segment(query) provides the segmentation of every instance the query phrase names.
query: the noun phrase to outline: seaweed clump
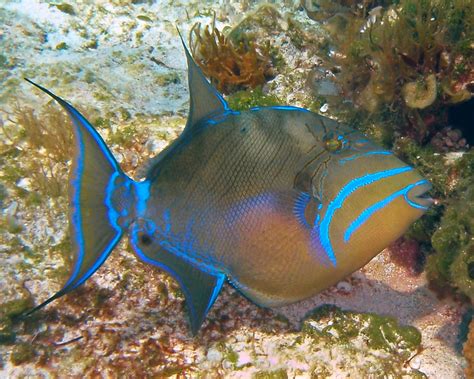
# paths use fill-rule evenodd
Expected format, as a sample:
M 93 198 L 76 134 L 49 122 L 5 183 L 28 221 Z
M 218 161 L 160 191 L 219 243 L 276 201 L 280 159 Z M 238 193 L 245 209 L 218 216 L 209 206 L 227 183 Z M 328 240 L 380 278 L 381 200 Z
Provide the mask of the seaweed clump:
M 13 122 L 17 125 L 19 132 L 13 146 L 21 146 L 23 142 L 28 151 L 21 150 L 20 155 L 34 152 L 35 158 L 16 162 L 19 176 L 16 181 L 26 178 L 28 184 L 23 188 L 33 196 L 34 190 L 53 198 L 66 195 L 64 183 L 67 177 L 68 161 L 72 155 L 73 143 L 72 129 L 68 126 L 70 122 L 65 113 L 50 103 L 41 108 L 40 115 L 29 107 L 17 105 L 13 113 Z
M 196 23 L 192 28 L 190 32 L 190 50 L 196 62 L 201 68 L 206 75 L 221 93 L 228 94 L 240 90 L 251 89 L 263 84 L 268 80 L 273 77 L 273 71 L 269 48 L 268 46 L 260 46 L 248 38 L 232 38 L 231 34 L 226 35 L 217 29 L 214 21 L 211 26 L 207 25 L 203 28 L 200 23 Z
M 262 107 L 269 106 L 282 105 L 283 103 L 277 96 L 269 94 L 264 94 L 262 88 L 259 86 L 253 90 L 241 91 L 236 92 L 231 95 L 227 96 L 227 101 L 230 107 L 235 110 L 247 110 L 254 107 Z
M 432 246 L 435 252 L 427 257 L 427 272 L 433 286 L 443 290 L 453 288 L 474 302 L 474 186 L 474 151 L 471 150 L 462 157 L 455 167 L 459 171 L 457 179 L 458 183 L 454 196 L 446 201 L 446 208 L 437 228 L 434 232 L 431 239 Z
M 369 351 L 377 351 L 378 356 L 382 355 L 386 356 L 383 372 L 378 373 L 370 371 L 371 375 L 393 376 L 398 377 L 403 375 L 408 362 L 421 350 L 421 333 L 414 326 L 402 326 L 393 318 L 381 316 L 371 313 L 360 313 L 342 310 L 334 305 L 324 305 L 311 312 L 305 319 L 302 326 L 302 335 L 332 344 L 337 343 L 358 345 Z M 424 375 L 419 372 L 415 370 L 410 374 Z
M 472 2 L 465 0 L 446 1 L 428 0 L 421 1 L 401 0 L 386 8 L 380 6 L 372 7 L 378 3 L 366 1 L 361 8 L 353 5 L 350 11 L 340 12 L 327 20 L 326 25 L 335 47 L 328 47 L 328 63 L 336 68 L 338 80 L 344 96 L 357 106 L 357 113 L 363 112 L 366 118 L 390 124 L 390 129 L 412 138 L 421 143 L 428 141 L 446 121 L 447 108 L 470 99 L 474 90 L 474 15 L 471 10 Z

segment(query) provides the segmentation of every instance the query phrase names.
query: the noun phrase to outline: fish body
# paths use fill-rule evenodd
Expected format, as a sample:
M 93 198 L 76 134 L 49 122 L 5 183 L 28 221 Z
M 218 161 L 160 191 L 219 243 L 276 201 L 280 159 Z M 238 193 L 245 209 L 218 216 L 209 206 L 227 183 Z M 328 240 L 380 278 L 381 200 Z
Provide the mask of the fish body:
M 207 81 L 185 47 L 188 64 L 191 101 L 189 118 L 182 135 L 148 164 L 148 170 L 143 181 L 133 181 L 123 173 L 101 137 L 80 113 L 64 100 L 35 84 L 56 99 L 68 112 L 74 124 L 76 147 L 70 181 L 70 222 L 75 259 L 70 278 L 61 291 L 40 305 L 35 310 L 79 286 L 98 269 L 124 234 L 128 234 L 133 249 L 142 260 L 166 270 L 181 284 L 189 308 L 192 331 L 197 332 L 226 279 L 246 296 L 261 306 L 279 306 L 306 298 L 330 286 L 364 265 L 385 247 L 404 233 L 408 227 L 428 209 L 431 201 L 422 195 L 432 187 L 415 170 L 353 129 L 304 109 L 289 106 L 259 107 L 240 112 L 230 109 L 226 102 Z

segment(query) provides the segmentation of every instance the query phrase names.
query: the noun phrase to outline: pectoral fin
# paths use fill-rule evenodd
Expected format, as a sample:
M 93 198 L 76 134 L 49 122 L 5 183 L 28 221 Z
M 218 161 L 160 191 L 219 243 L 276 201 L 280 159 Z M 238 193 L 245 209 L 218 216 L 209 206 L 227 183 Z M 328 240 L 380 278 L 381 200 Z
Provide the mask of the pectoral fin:
M 144 262 L 152 264 L 165 270 L 177 280 L 180 285 L 185 297 L 190 316 L 190 322 L 193 335 L 196 335 L 207 314 L 217 297 L 221 289 L 225 279 L 225 275 L 220 273 L 213 274 L 205 272 L 195 267 L 173 254 L 169 252 L 164 248 L 144 249 L 138 246 L 136 242 L 132 240 L 132 245 L 136 253 Z

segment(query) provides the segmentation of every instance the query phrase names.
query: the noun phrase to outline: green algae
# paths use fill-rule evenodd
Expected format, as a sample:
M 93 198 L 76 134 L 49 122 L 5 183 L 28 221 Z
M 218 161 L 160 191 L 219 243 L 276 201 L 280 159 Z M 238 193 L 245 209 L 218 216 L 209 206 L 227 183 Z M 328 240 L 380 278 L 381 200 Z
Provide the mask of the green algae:
M 154 81 L 158 86 L 167 86 L 171 84 L 179 84 L 181 81 L 179 74 L 175 71 L 171 71 L 171 72 L 159 74 L 155 76 Z
M 474 302 L 474 242 L 472 242 L 460 251 L 452 263 L 450 267 L 450 275 L 453 285 L 462 293 L 466 295 Z
M 101 117 L 99 117 L 95 119 L 93 123 L 96 128 L 107 129 L 111 127 L 111 120 L 107 118 Z
M 54 6 L 59 10 L 64 13 L 71 15 L 77 15 L 73 6 L 67 3 L 62 3 L 60 4 L 52 4 L 52 6 Z
M 30 343 L 23 342 L 16 345 L 13 350 L 11 354 L 10 359 L 11 363 L 16 366 L 20 365 L 24 363 L 30 362 L 34 360 L 37 354 L 34 348 Z
M 472 241 L 474 234 L 474 188 L 471 186 L 464 191 L 462 191 L 458 198 L 448 203 L 447 207 L 442 217 L 438 228 L 433 234 L 431 242 L 435 252 L 428 257 L 426 270 L 429 278 L 434 285 L 438 288 L 454 287 L 472 299 L 474 299 L 474 294 L 472 290 L 474 284 L 474 280 L 469 273 L 469 265 L 474 259 L 474 253 Z
M 420 218 L 411 225 L 410 228 L 405 235 L 408 238 L 414 239 L 419 242 L 423 244 L 429 248 L 431 248 L 431 240 L 433 232 L 435 231 L 437 227 L 442 214 L 442 207 L 433 207 L 428 209 L 424 216 Z
M 278 370 L 268 371 L 260 371 L 252 375 L 252 379 L 287 379 L 288 375 L 285 369 L 276 369 Z
M 3 184 L 0 183 L 0 208 L 3 208 L 5 200 L 8 198 L 8 192 L 6 188 Z
M 7 61 L 8 63 L 8 58 L 4 54 L 0 54 L 0 69 L 6 69 L 8 68 Z
M 16 335 L 13 329 L 13 324 L 10 318 L 8 317 L 3 317 L 1 318 L 0 319 L 0 344 L 10 344 L 14 342 L 16 338 Z
M 20 315 L 33 306 L 33 300 L 30 293 L 26 290 L 23 290 L 23 296 L 17 299 L 12 300 L 2 303 L 0 307 L 0 316 L 12 318 Z
M 259 107 L 280 105 L 284 103 L 275 95 L 264 94 L 261 87 L 258 87 L 252 90 L 234 92 L 231 96 L 230 94 L 226 99 L 231 109 L 238 110 L 247 110 L 253 107 Z
M 474 237 L 474 189 L 472 185 L 474 181 L 474 153 L 473 149 L 464 153 L 461 158 L 449 164 L 429 146 L 422 147 L 412 140 L 405 137 L 395 142 L 394 150 L 401 158 L 408 161 L 420 171 L 433 185 L 432 196 L 442 199 L 443 207 L 437 206 L 432 207 L 425 215 L 411 226 L 407 235 L 423 243 L 426 251 L 431 252 L 427 257 L 425 269 L 431 284 L 442 292 L 448 292 L 452 289 L 457 289 L 462 293 L 473 299 L 471 288 L 473 279 L 469 277 L 466 265 L 470 260 L 468 254 L 464 251 L 470 251 L 467 246 Z
M 302 327 L 302 334 L 313 338 L 325 340 L 333 344 L 346 344 L 356 338 L 363 338 L 369 349 L 378 350 L 384 350 L 395 354 L 401 359 L 407 359 L 412 353 L 420 348 L 421 342 L 421 334 L 415 327 L 409 326 L 402 326 L 393 318 L 370 313 L 358 313 L 350 311 L 344 311 L 337 307 L 329 305 L 325 305 L 316 309 L 306 317 Z
M 68 49 L 68 44 L 67 46 L 66 42 L 60 42 L 60 43 L 56 45 L 55 49 L 58 50 L 64 50 Z
M 138 15 L 137 18 L 138 19 L 142 21 L 149 22 L 153 22 L 153 20 L 149 17 L 146 15 Z
M 86 49 L 97 49 L 99 44 L 98 40 L 97 39 L 93 39 L 83 45 L 82 47 Z

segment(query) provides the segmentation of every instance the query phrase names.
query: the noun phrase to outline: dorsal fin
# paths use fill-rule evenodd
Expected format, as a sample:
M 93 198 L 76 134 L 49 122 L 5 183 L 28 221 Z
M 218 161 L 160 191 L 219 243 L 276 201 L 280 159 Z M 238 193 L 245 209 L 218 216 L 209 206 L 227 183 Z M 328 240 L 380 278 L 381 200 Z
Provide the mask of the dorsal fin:
M 209 115 L 220 114 L 230 109 L 227 103 L 219 92 L 208 82 L 203 73 L 192 57 L 178 29 L 178 31 L 186 54 L 188 69 L 188 80 L 190 96 L 190 107 L 188 120 L 186 126 L 186 130 L 192 129 L 199 121 Z

